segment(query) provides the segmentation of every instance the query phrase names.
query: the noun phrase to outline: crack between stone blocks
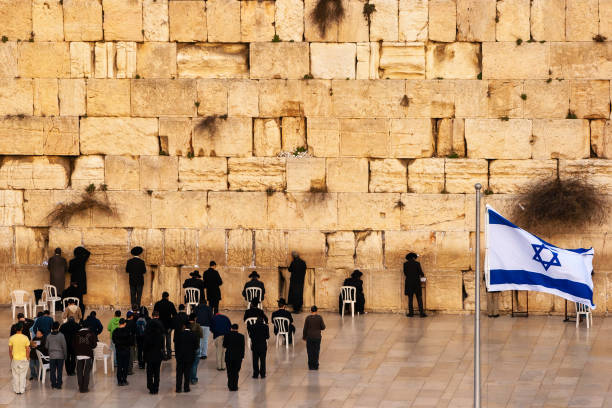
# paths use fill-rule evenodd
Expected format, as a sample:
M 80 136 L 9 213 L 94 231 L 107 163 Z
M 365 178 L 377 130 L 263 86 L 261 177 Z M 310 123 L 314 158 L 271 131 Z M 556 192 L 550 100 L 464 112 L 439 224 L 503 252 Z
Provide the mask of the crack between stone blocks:
M 255 230 L 251 230 L 251 237 L 252 243 L 251 241 L 252 255 L 251 266 L 254 267 L 256 267 L 256 247 L 255 238 L 256 232 Z

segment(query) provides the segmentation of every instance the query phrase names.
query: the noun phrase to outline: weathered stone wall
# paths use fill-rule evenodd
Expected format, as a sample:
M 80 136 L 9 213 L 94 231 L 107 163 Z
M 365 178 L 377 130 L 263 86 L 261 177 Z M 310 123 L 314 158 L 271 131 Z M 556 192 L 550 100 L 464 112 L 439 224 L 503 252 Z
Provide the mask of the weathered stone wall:
M 428 278 L 426 301 L 429 309 L 457 312 L 473 307 L 474 183 L 481 182 L 487 191 L 486 201 L 503 212 L 513 206 L 522 187 L 537 178 L 587 173 L 604 194 L 612 194 L 612 124 L 609 120 L 612 71 L 612 9 L 612 1 L 601 0 L 370 0 L 375 7 L 370 23 L 363 16 L 364 1 L 343 0 L 346 16 L 322 34 L 309 16 L 317 0 L 31 0 L 0 0 L 0 280 L 0 302 L 8 303 L 10 289 L 40 287 L 48 275 L 42 263 L 58 245 L 67 253 L 79 244 L 93 251 L 89 266 L 89 304 L 128 304 L 129 294 L 124 266 L 131 246 L 142 245 L 152 272 L 146 276 L 145 303 L 157 298 L 166 289 L 178 300 L 181 282 L 194 267 L 216 259 L 224 279 L 223 307 L 243 307 L 239 292 L 250 270 L 257 269 L 268 287 L 267 306 L 276 301 L 292 250 L 299 250 L 309 265 L 305 303 L 330 308 L 336 304 L 339 284 L 354 267 L 363 270 L 368 309 L 393 311 L 405 307 L 401 266 L 406 251 L 418 251 Z M 595 246 L 595 302 L 600 313 L 612 308 L 612 248 L 608 223 L 546 237 L 560 246 Z M 108 190 L 94 194 L 116 206 L 116 217 L 92 210 L 74 216 L 67 226 L 50 223 L 47 215 L 59 204 L 77 200 L 90 183 Z M 530 293 L 530 309 L 541 312 L 563 312 L 563 302 L 548 295 Z M 304 147 L 309 157 L 283 157 Z M 502 305 L 509 308 L 509 294 L 504 294 Z M 469 294 L 462 300 L 462 284 Z

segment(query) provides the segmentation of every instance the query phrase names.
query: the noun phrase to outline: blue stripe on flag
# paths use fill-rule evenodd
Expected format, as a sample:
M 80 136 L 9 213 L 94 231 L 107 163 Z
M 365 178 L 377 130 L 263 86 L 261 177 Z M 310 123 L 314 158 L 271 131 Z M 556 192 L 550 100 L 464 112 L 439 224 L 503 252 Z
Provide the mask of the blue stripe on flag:
M 512 270 L 490 269 L 490 285 L 501 284 L 517 284 L 536 285 L 561 291 L 579 298 L 588 299 L 592 305 L 593 292 L 589 286 L 585 284 L 565 279 L 558 279 L 539 273 L 522 270 Z

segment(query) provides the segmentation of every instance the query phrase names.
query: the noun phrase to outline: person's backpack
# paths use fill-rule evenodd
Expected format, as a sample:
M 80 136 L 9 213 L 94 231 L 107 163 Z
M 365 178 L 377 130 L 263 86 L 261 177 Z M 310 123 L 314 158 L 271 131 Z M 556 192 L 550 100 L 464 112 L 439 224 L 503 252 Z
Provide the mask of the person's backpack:
M 136 335 L 139 336 L 144 336 L 147 322 L 146 323 L 146 319 L 144 317 L 140 317 L 136 322 Z

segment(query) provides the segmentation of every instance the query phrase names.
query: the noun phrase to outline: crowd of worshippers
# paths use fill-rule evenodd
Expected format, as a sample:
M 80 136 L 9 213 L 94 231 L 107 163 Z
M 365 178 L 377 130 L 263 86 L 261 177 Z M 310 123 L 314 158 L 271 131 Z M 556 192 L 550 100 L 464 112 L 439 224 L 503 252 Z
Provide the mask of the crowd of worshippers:
M 128 376 L 133 374 L 134 365 L 146 370 L 147 388 L 151 394 L 157 394 L 159 390 L 161 363 L 172 358 L 173 350 L 176 363 L 176 393 L 190 392 L 190 385 L 198 383 L 198 363 L 207 358 L 209 336 L 212 332 L 217 370 L 227 370 L 228 389 L 235 392 L 238 388 L 239 373 L 245 354 L 245 337 L 238 332 L 239 326 L 218 311 L 223 281 L 213 260 L 201 277 L 198 271 L 193 271 L 182 287 L 197 289 L 199 294 L 197 303 L 188 314 L 184 304 L 179 304 L 178 311 L 167 292 L 163 292 L 162 299 L 155 303 L 151 315 L 146 307 L 140 305 L 146 270 L 145 262 L 139 256 L 144 252 L 140 246 L 130 250 L 133 257 L 127 261 L 132 308 L 123 318 L 121 310 L 116 310 L 107 327 L 111 340 L 110 346 L 117 374 L 117 385 L 123 386 L 129 385 Z M 21 312 L 10 330 L 9 347 L 14 392 L 20 394 L 25 392 L 28 367 L 30 372 L 30 381 L 40 378 L 40 361 L 48 361 L 50 368 L 50 380 L 52 389 L 62 389 L 64 364 L 67 376 L 76 375 L 79 391 L 83 393 L 88 392 L 94 357 L 94 351 L 98 345 L 98 337 L 103 331 L 103 327 L 94 310 L 84 319 L 85 309 L 82 299 L 87 290 L 86 263 L 91 253 L 81 246 L 74 250 L 74 257 L 68 264 L 58 248 L 48 262 L 51 284 L 63 286 L 66 271 L 70 274 L 71 282 L 61 296 L 79 298 L 79 305 L 69 299 L 62 315 L 63 324 L 54 320 L 49 310 L 39 313 L 35 319 L 27 319 Z M 266 378 L 267 342 L 270 336 L 269 321 L 262 307 L 266 291 L 258 273 L 253 270 L 241 293 L 250 304 L 243 317 L 247 330 L 252 356 L 253 378 Z M 287 301 L 282 298 L 277 301 L 278 309 L 272 313 L 271 319 L 284 318 L 289 322 L 286 341 L 292 344 L 295 331 L 293 316 L 286 306 L 291 305 L 294 313 L 300 313 L 303 305 L 303 293 L 306 265 L 297 252 L 292 252 L 293 259 L 288 269 L 291 274 Z M 309 370 L 318 370 L 321 334 L 325 326 L 316 306 L 312 306 L 304 324 L 302 337 L 306 344 Z M 409 296 L 409 309 L 407 316 L 414 315 L 412 299 L 416 295 L 421 317 L 425 317 L 421 291 L 421 279 L 424 275 L 415 253 L 409 253 L 404 264 L 405 294 Z M 342 284 L 356 288 L 355 304 L 357 313 L 364 313 L 365 301 L 361 271 L 355 270 Z M 339 310 L 344 307 L 342 294 L 339 299 Z M 278 334 L 281 327 L 274 324 L 274 333 Z

